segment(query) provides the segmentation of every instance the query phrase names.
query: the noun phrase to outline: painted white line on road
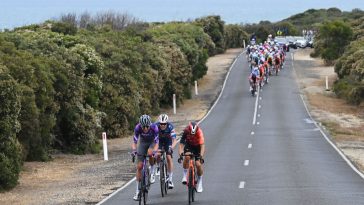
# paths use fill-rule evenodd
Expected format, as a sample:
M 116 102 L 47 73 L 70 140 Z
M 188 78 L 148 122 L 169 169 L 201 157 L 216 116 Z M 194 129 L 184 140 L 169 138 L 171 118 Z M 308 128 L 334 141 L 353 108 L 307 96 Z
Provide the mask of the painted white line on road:
M 242 189 L 245 187 L 245 182 L 243 181 L 241 181 L 239 185 L 239 188 Z
M 261 107 L 261 105 L 259 105 L 259 110 Z
M 261 100 L 262 100 L 262 97 L 258 98 Z
M 261 124 L 259 123 L 261 122 L 257 122 L 257 125 Z
M 251 135 L 254 135 L 254 132 L 252 130 Z
M 100 205 L 102 204 L 110 198 L 117 194 L 119 192 L 124 189 L 136 180 L 136 177 L 135 177 L 132 179 L 123 186 L 108 196 L 98 203 L 95 205 Z
M 327 141 L 340 155 L 346 162 L 360 177 L 364 179 L 364 174 L 358 170 L 346 156 L 330 139 L 321 128 L 322 127 L 318 124 L 320 123 L 314 123 L 316 127 L 320 130 L 321 133 Z M 311 119 L 314 121 L 310 113 L 302 95 L 300 95 L 302 101 L 306 110 L 306 111 Z
M 252 148 L 252 144 L 249 144 L 248 147 L 248 149 L 251 149 Z
M 244 165 L 244 166 L 248 166 L 249 164 L 249 160 L 245 160 Z
M 262 115 L 258 114 L 258 118 L 259 117 Z
M 258 85 L 257 98 L 256 96 L 255 108 L 253 118 L 253 125 L 255 125 L 256 121 L 257 110 L 259 95 L 260 89 Z

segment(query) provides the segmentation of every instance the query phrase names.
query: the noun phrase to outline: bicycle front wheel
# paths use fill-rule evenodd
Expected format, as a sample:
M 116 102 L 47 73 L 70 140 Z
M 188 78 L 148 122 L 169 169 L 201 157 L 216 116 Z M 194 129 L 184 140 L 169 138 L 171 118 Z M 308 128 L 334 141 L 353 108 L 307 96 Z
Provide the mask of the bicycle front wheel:
M 162 198 L 163 196 L 164 198 L 166 185 L 165 174 L 164 164 L 165 164 L 162 160 L 159 165 L 159 169 L 160 175 L 159 174 L 160 180 L 160 184 Z
M 193 170 L 189 170 L 188 185 L 188 201 L 190 205 L 193 200 L 193 194 L 194 188 L 193 184 L 194 184 L 193 180 L 194 180 L 193 174 Z
M 164 172 L 164 176 L 163 174 L 165 181 L 164 179 L 165 186 L 164 187 L 165 195 L 167 195 L 167 193 L 169 186 L 168 188 L 168 184 L 167 177 L 168 179 L 167 174 L 167 164 L 168 163 L 164 162 L 164 167 L 163 165 Z

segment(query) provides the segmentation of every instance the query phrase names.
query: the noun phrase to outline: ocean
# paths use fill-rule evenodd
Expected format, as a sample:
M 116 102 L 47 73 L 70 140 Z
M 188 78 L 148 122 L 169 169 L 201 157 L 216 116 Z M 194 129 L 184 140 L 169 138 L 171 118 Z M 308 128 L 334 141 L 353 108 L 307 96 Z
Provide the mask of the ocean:
M 257 23 L 262 20 L 267 20 L 274 22 L 287 18 L 295 14 L 300 13 L 312 8 L 316 9 L 336 7 L 344 11 L 350 11 L 355 8 L 364 9 L 364 1 L 360 0 L 277 0 L 261 0 L 257 1 L 237 0 L 0 0 L 0 29 L 11 28 L 42 22 L 49 19 L 58 19 L 62 14 L 73 13 L 80 14 L 86 11 L 91 14 L 95 14 L 109 11 L 127 14 L 140 20 L 150 22 L 184 21 L 210 15 L 220 15 L 222 19 L 228 24 L 253 23 Z

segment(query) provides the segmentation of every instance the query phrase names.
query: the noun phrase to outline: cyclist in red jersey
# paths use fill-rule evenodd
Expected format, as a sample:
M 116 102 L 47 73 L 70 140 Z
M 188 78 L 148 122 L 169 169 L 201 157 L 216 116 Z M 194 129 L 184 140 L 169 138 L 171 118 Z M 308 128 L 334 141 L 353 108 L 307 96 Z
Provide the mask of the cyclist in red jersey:
M 188 152 L 190 152 L 194 154 L 196 163 L 198 179 L 197 186 L 197 192 L 203 192 L 202 181 L 203 169 L 202 165 L 204 161 L 203 158 L 205 152 L 204 137 L 202 130 L 198 125 L 196 122 L 190 122 L 189 124 L 184 130 L 180 141 L 179 150 L 180 159 L 182 158 L 182 154 Z M 189 156 L 185 156 L 183 163 L 183 169 L 184 167 L 182 182 L 184 184 L 188 183 L 187 182 L 187 174 L 190 157 Z

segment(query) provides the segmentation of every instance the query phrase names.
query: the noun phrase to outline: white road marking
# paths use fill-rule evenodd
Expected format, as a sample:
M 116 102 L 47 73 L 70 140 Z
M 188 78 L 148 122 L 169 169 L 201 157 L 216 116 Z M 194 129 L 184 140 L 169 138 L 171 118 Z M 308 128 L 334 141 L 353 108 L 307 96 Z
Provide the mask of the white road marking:
M 261 100 L 262 100 L 262 97 L 258 98 Z
M 251 135 L 254 135 L 254 132 L 252 130 Z
M 258 114 L 258 118 L 259 117 L 262 115 Z
M 319 124 L 318 126 L 319 123 L 314 123 L 326 140 L 340 155 L 346 162 L 360 177 L 364 179 L 364 174 L 359 171 L 346 156 L 331 140 L 325 133 L 321 128 Z M 314 121 L 312 117 L 310 112 L 309 111 L 305 101 L 304 100 L 303 95 L 300 95 L 302 101 L 306 110 L 306 111 L 311 119 Z
M 261 107 L 261 105 L 259 105 L 259 110 Z
M 251 149 L 252 148 L 252 144 L 249 144 L 248 147 L 248 149 Z
M 241 181 L 239 185 L 240 190 L 241 189 L 245 187 L 245 182 L 243 181 Z
M 259 123 L 261 122 L 257 122 L 257 125 L 261 124 Z
M 314 120 L 307 118 L 305 118 L 304 121 L 309 124 L 313 124 L 316 123 Z
M 249 160 L 245 160 L 244 165 L 244 166 L 248 166 L 249 164 Z
M 256 121 L 257 110 L 259 95 L 260 89 L 258 85 L 257 98 L 256 96 L 255 108 L 253 118 L 253 125 L 255 125 Z

